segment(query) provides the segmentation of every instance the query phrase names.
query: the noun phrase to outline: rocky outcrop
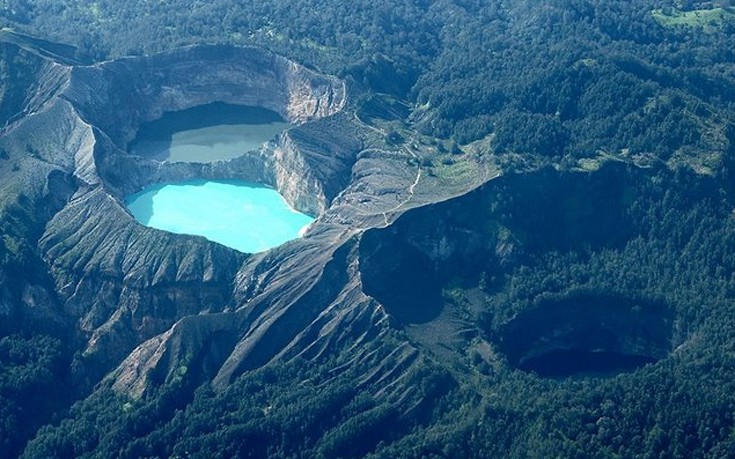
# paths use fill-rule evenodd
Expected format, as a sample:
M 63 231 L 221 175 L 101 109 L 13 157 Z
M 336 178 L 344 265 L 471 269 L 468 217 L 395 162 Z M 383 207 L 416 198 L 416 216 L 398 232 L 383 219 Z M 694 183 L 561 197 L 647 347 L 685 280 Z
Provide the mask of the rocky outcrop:
M 355 238 L 341 239 L 329 230 L 298 244 L 289 244 L 247 262 L 238 275 L 237 285 L 251 287 L 253 291 L 241 292 L 236 298 L 237 310 L 184 318 L 168 331 L 142 344 L 108 377 L 115 390 L 137 398 L 154 392 L 163 385 L 186 380 L 194 386 L 210 379 L 217 390 L 223 390 L 241 374 L 274 362 L 287 362 L 294 359 L 323 362 L 342 354 L 347 363 L 334 369 L 335 375 L 355 367 L 370 368 L 354 380 L 354 389 L 366 391 L 384 400 L 391 400 L 406 416 L 427 397 L 418 385 L 411 384 L 412 379 L 427 362 L 417 348 L 396 338 L 388 316 L 381 306 L 362 292 Z
M 247 369 L 256 368 L 284 353 L 288 353 L 301 333 L 324 314 L 324 305 L 336 300 L 348 280 L 350 270 L 346 264 L 349 247 L 325 249 L 324 245 L 305 242 L 276 249 L 280 253 L 273 258 L 281 262 L 271 267 L 268 274 L 257 274 L 246 267 L 238 277 L 251 285 L 263 281 L 257 277 L 268 276 L 267 289 L 235 310 L 182 320 L 167 333 L 146 343 L 137 351 L 138 355 L 129 357 L 113 376 L 114 386 L 119 390 L 139 395 L 176 376 L 183 357 L 181 349 L 187 349 L 188 360 L 195 359 L 217 362 L 217 366 L 209 364 L 207 372 L 200 373 L 199 377 L 215 377 L 216 384 L 224 385 Z M 222 344 L 216 348 L 218 358 L 205 355 L 209 351 L 205 343 L 213 341 L 215 336 L 230 336 L 229 347 Z M 246 264 L 252 269 L 268 263 L 268 258 Z M 147 383 L 153 373 L 161 375 L 156 384 Z M 143 353 L 147 358 L 140 358 Z
M 317 121 L 288 131 L 281 135 L 275 149 L 275 186 L 284 197 L 296 208 L 312 215 L 318 215 L 326 211 L 336 196 L 349 185 L 351 174 L 345 172 L 350 171 L 356 159 L 356 155 L 362 148 L 362 143 L 359 135 L 345 128 L 349 123 L 339 115 L 330 119 Z

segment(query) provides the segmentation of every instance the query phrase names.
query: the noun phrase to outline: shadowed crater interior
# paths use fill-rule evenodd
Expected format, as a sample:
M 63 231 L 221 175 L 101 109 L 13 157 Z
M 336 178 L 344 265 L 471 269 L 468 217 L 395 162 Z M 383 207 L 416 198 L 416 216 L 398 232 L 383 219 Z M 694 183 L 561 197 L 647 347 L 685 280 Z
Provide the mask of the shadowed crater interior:
M 671 352 L 672 313 L 666 305 L 655 301 L 609 296 L 583 294 L 561 300 L 547 301 L 536 308 L 524 311 L 501 328 L 498 346 L 513 367 L 546 377 L 593 376 L 606 376 L 637 369 L 666 357 Z
M 402 323 L 425 323 L 435 318 L 441 311 L 442 303 L 440 278 L 432 267 L 433 263 L 425 254 L 407 244 L 395 233 L 391 232 L 386 237 L 376 232 L 367 232 L 363 238 L 361 246 L 362 250 L 361 269 L 364 292 L 381 302 L 389 314 Z
M 594 173 L 561 172 L 548 167 L 534 173 L 504 176 L 458 198 L 408 211 L 387 228 L 377 229 L 365 232 L 360 245 L 360 267 L 364 291 L 383 305 L 388 313 L 402 323 L 417 324 L 432 321 L 441 314 L 444 304 L 441 291 L 452 283 L 477 286 L 484 272 L 501 278 L 519 263 L 530 260 L 529 254 L 552 250 L 563 251 L 622 246 L 635 232 L 626 211 L 631 197 L 627 189 L 641 179 L 621 165 L 611 164 Z

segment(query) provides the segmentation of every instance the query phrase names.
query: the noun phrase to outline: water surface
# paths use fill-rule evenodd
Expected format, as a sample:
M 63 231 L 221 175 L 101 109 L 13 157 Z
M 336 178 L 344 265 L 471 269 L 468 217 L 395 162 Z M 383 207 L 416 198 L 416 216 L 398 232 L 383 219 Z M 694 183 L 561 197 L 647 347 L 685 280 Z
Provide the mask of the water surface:
M 274 190 L 245 182 L 194 180 L 185 182 L 152 186 L 128 198 L 127 205 L 136 220 L 147 226 L 175 233 L 198 235 L 243 252 L 252 253 L 263 251 L 299 237 L 314 218 L 296 211 L 288 205 L 280 194 Z
M 275 112 L 258 107 L 238 106 L 217 102 L 181 111 L 165 113 L 161 118 L 142 125 L 139 129 L 136 137 L 129 147 L 130 153 L 165 162 L 187 162 L 206 163 L 238 157 L 248 151 L 260 149 L 262 145 L 290 126 Z

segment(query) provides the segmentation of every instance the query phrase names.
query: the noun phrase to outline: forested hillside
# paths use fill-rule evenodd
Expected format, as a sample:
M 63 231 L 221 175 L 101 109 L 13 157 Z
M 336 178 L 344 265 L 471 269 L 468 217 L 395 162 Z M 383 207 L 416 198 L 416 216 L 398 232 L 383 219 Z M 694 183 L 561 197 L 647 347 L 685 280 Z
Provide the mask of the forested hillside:
M 262 345 L 273 359 L 243 364 L 224 385 L 212 381 L 229 352 L 208 360 L 177 340 L 173 350 L 185 357 L 151 374 L 151 387 L 139 398 L 113 388 L 113 378 L 95 379 L 83 369 L 85 336 L 73 324 L 33 319 L 54 287 L 37 245 L 48 215 L 27 221 L 32 196 L 4 207 L 5 187 L 0 183 L 0 314 L 0 388 L 0 457 L 100 457 L 447 458 L 451 457 L 686 458 L 735 458 L 735 2 L 676 0 L 284 0 L 234 1 L 7 0 L 0 3 L 0 27 L 77 47 L 73 58 L 88 64 L 129 55 L 148 55 L 200 43 L 258 46 L 348 82 L 347 109 L 333 119 L 297 132 L 310 140 L 314 130 L 334 127 L 334 145 L 316 142 L 313 155 L 342 154 L 335 168 L 348 163 L 352 150 L 364 145 L 338 185 L 331 184 L 338 206 L 326 224 L 341 224 L 339 211 L 371 201 L 372 181 L 345 199 L 341 187 L 373 174 L 409 170 L 408 198 L 354 231 L 329 261 L 333 276 L 320 276 L 320 290 L 297 297 L 301 309 L 327 308 L 351 327 L 324 337 L 320 315 L 292 341 L 306 348 L 277 348 L 291 329 L 279 322 L 276 337 Z M 35 58 L 44 42 L 21 42 L 23 51 L 3 44 L 23 39 L 0 30 L 0 129 L 23 117 L 43 63 Z M 281 282 L 286 296 L 307 283 L 278 270 L 293 254 L 274 251 L 237 275 L 258 284 L 243 286 L 216 313 L 242 308 L 256 324 L 271 304 L 258 303 L 258 293 L 268 292 L 274 305 L 282 296 L 267 290 L 269 282 Z M 500 170 L 489 182 L 455 194 L 436 191 L 478 164 Z M 242 337 L 222 334 L 202 344 L 214 354 Z M 17 173 L 16 158 L 0 148 L 0 173 Z M 639 359 L 609 366 L 589 362 L 604 354 Z M 361 129 L 367 130 L 343 152 L 338 142 Z M 29 142 L 25 155 L 39 156 Z
M 651 155 L 665 161 L 694 161 L 700 167 L 712 170 L 719 167 L 718 155 L 732 138 L 735 85 L 733 73 L 735 14 L 727 2 L 561 0 L 541 3 L 526 1 L 414 1 L 371 3 L 318 0 L 298 2 L 271 0 L 244 5 L 232 1 L 151 3 L 147 2 L 14 0 L 6 3 L 4 14 L 13 26 L 77 45 L 81 56 L 90 61 L 131 54 L 152 53 L 187 44 L 205 42 L 259 45 L 332 74 L 351 77 L 377 91 L 394 93 L 416 104 L 413 120 L 427 134 L 466 143 L 494 134 L 496 149 L 551 156 L 588 157 L 600 150 L 614 154 Z

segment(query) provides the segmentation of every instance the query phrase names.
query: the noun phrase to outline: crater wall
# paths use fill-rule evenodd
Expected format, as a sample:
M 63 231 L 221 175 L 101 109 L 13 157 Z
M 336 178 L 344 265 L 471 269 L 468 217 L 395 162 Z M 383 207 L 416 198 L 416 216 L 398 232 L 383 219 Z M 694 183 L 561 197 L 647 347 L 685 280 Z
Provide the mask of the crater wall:
M 655 286 L 659 279 L 649 279 L 642 285 L 624 281 L 610 286 L 609 279 L 591 279 L 601 269 L 589 261 L 599 254 L 621 253 L 630 244 L 642 244 L 650 232 L 645 223 L 633 218 L 635 192 L 656 182 L 648 171 L 612 161 L 595 171 L 559 171 L 552 168 L 501 177 L 459 197 L 406 212 L 389 227 L 366 230 L 359 244 L 360 275 L 364 292 L 380 303 L 397 327 L 404 329 L 418 342 L 444 355 L 455 344 L 454 353 L 465 354 L 468 340 L 484 341 L 493 351 L 496 366 L 501 361 L 514 368 L 547 376 L 568 376 L 584 374 L 608 375 L 635 369 L 667 357 L 675 345 L 673 337 L 677 312 L 668 306 Z M 575 263 L 571 281 L 555 277 L 546 263 Z M 628 268 L 610 264 L 608 276 L 626 278 Z M 707 180 L 696 186 L 707 189 Z

